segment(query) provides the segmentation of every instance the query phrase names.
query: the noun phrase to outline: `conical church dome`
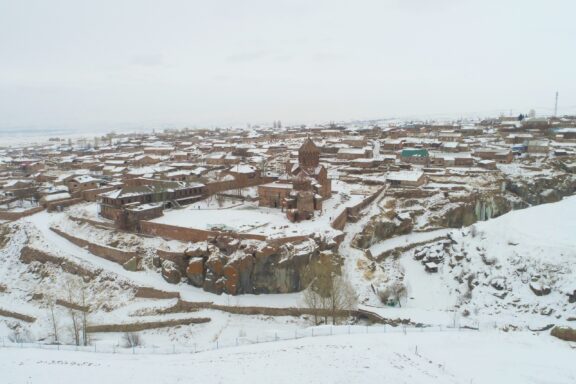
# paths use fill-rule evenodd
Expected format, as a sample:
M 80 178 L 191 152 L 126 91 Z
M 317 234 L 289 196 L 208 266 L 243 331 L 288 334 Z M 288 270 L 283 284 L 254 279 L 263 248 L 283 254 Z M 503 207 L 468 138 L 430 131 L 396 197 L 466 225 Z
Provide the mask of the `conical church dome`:
M 310 138 L 307 138 L 302 145 L 299 150 L 299 164 L 304 167 L 314 167 L 318 166 L 319 162 L 320 151 L 319 149 Z

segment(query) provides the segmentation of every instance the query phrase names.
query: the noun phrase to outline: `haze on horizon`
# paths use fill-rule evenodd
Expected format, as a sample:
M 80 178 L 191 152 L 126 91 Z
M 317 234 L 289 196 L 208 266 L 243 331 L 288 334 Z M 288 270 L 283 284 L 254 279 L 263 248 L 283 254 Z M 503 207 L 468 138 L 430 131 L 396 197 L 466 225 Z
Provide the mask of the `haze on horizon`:
M 526 112 L 532 107 L 540 114 L 552 114 L 555 90 L 560 92 L 559 113 L 576 113 L 576 83 L 574 79 L 576 25 L 573 21 L 576 5 L 575 1 L 419 0 L 360 1 L 320 0 L 175 1 L 105 0 L 87 2 L 70 0 L 36 1 L 0 0 L 0 130 L 60 127 L 87 131 L 94 128 L 214 125 L 241 124 L 280 120 L 284 123 L 414 116 L 471 115 L 482 116 Z

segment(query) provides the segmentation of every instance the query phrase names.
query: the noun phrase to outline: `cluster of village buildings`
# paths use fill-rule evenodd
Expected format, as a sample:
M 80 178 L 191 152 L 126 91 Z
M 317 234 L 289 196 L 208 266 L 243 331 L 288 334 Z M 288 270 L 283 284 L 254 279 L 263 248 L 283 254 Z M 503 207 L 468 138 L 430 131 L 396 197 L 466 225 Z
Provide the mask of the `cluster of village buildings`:
M 97 203 L 99 215 L 125 230 L 138 230 L 140 222 L 162 216 L 166 210 L 176 209 L 215 196 L 224 195 L 255 199 L 259 206 L 277 209 L 294 223 L 324 214 L 333 214 L 324 210 L 325 202 L 334 195 L 333 181 L 379 183 L 398 188 L 420 188 L 427 183 L 427 175 L 441 168 L 456 168 L 497 172 L 500 164 L 511 163 L 525 157 L 539 157 L 562 161 L 568 171 L 576 169 L 576 118 L 502 118 L 479 121 L 473 124 L 445 123 L 332 124 L 312 127 L 253 127 L 249 129 L 173 130 L 149 134 L 108 135 L 94 140 L 53 141 L 44 145 L 9 147 L 0 150 L 0 219 L 6 220 L 40 210 L 58 211 L 83 202 Z M 244 197 L 242 191 L 250 188 L 257 192 Z M 358 178 L 359 175 L 372 175 L 372 178 Z

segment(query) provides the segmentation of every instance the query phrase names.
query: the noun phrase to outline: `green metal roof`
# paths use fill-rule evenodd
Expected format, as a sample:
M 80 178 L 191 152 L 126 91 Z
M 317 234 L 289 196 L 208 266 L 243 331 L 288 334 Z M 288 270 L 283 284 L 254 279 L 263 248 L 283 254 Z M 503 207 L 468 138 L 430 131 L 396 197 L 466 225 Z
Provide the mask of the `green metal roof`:
M 403 149 L 401 153 L 401 157 L 429 157 L 429 152 L 425 149 Z

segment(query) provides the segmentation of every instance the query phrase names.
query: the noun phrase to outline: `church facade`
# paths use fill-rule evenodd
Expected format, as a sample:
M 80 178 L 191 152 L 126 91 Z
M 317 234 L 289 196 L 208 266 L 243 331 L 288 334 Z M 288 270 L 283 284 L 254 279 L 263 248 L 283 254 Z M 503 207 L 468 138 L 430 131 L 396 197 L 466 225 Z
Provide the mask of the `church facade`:
M 315 211 L 321 211 L 323 200 L 330 198 L 332 192 L 331 187 L 331 181 L 328 176 L 327 169 L 319 163 L 320 151 L 311 139 L 307 138 L 298 151 L 298 163 L 288 161 L 286 165 L 286 174 L 281 182 L 271 183 L 259 186 L 258 190 L 260 206 L 280 208 L 286 212 L 288 218 L 292 221 L 304 220 L 313 217 Z

